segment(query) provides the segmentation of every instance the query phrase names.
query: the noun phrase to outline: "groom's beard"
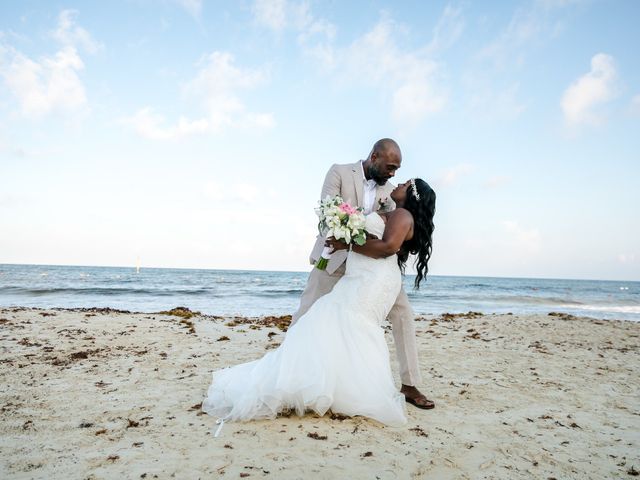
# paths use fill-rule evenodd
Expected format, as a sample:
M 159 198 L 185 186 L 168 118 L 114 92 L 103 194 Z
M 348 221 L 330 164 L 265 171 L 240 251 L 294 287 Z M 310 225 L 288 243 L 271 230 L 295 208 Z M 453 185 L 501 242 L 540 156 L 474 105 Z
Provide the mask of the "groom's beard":
M 382 175 L 378 168 L 372 165 L 369 169 L 369 174 L 371 178 L 372 179 L 380 186 L 384 186 L 388 180 L 388 178 L 383 176 Z

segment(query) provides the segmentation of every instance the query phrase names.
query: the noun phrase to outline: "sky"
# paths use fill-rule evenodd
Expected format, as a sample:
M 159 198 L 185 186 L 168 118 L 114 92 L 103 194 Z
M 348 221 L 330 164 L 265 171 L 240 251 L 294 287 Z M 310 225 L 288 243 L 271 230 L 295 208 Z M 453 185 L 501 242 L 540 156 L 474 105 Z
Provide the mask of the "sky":
M 202 0 L 26 1 L 0 2 L 0 263 L 19 263 L 305 271 L 318 227 L 314 212 L 326 171 L 334 163 L 352 163 L 367 156 L 377 138 L 393 137 L 402 148 L 403 160 L 395 184 L 415 176 L 427 180 L 437 192 L 436 227 L 430 273 L 452 275 L 640 280 L 640 28 L 640 1 L 544 0 L 473 2 L 296 1 L 292 0 L 218 2 Z

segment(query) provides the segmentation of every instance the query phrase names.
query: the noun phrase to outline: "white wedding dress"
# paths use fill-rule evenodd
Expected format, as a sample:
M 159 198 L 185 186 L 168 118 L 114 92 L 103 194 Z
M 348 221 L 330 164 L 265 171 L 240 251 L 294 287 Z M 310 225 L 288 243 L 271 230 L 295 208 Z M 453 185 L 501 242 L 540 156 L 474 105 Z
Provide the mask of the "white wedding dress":
M 258 360 L 216 371 L 202 406 L 203 411 L 225 421 L 275 418 L 279 412 L 291 410 L 301 415 L 310 410 L 322 415 L 328 410 L 350 416 L 360 415 L 372 418 L 387 425 L 398 426 L 406 423 L 405 400 L 394 385 L 387 346 L 382 325 L 395 301 L 401 287 L 401 276 L 395 255 L 382 259 L 373 259 L 350 251 L 347 259 L 346 272 L 330 293 L 318 299 L 307 312 L 287 332 L 281 345 Z M 366 216 L 366 230 L 381 238 L 385 226 L 384 221 L 376 212 Z

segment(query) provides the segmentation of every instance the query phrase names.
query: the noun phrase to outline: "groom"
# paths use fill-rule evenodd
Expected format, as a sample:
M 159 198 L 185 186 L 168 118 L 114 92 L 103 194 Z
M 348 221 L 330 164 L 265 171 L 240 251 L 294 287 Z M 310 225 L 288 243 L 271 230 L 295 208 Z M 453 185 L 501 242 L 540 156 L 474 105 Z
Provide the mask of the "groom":
M 385 212 L 393 210 L 396 206 L 389 196 L 394 187 L 388 181 L 401 166 L 402 157 L 399 146 L 394 140 L 386 138 L 377 141 L 367 159 L 353 164 L 341 165 L 334 164 L 327 173 L 322 190 L 321 197 L 340 195 L 347 204 L 363 208 L 366 215 L 374 211 Z M 429 409 L 434 407 L 434 403 L 426 398 L 416 387 L 420 380 L 415 334 L 414 315 L 406 293 L 402 288 L 388 316 L 391 323 L 399 363 L 402 384 L 401 392 L 405 397 L 406 401 L 420 408 Z M 320 297 L 330 292 L 341 277 L 345 274 L 347 250 L 338 250 L 333 253 L 325 270 L 313 268 L 301 298 L 299 309 L 293 314 L 292 323 L 296 322 L 311 306 Z M 319 233 L 310 256 L 311 263 L 315 264 L 323 250 L 326 238 Z

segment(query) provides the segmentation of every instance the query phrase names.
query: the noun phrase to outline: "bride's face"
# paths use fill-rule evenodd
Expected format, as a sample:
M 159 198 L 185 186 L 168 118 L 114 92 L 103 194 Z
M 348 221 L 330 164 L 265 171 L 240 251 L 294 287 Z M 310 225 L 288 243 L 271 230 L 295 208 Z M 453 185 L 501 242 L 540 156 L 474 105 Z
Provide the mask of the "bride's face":
M 410 185 L 410 181 L 403 182 L 405 183 L 400 184 L 392 191 L 390 195 L 394 202 L 403 204 L 405 202 L 407 195 L 407 191 Z

